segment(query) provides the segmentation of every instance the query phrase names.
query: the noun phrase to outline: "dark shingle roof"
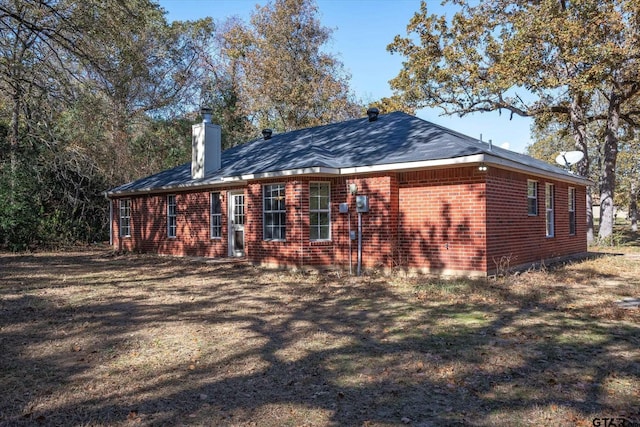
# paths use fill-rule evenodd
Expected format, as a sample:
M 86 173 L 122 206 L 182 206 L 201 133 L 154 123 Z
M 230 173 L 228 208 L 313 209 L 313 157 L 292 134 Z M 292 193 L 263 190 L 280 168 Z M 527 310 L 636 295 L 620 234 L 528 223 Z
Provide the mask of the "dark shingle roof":
M 199 180 L 191 179 L 191 162 L 123 185 L 110 190 L 108 194 L 126 193 L 212 184 L 220 182 L 225 178 L 318 167 L 335 169 L 448 159 L 483 154 L 554 175 L 565 175 L 574 179 L 578 178 L 562 169 L 529 156 L 486 144 L 454 131 L 401 112 L 379 115 L 378 120 L 371 122 L 366 118 L 352 120 L 273 135 L 270 140 L 258 139 L 222 152 L 221 169 Z

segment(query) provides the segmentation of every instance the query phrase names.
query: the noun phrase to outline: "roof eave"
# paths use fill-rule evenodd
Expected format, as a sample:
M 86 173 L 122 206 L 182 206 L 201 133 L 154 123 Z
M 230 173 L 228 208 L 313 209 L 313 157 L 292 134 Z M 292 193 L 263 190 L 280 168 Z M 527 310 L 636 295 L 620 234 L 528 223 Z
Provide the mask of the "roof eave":
M 308 167 L 279 171 L 272 171 L 250 174 L 246 174 L 222 177 L 217 181 L 191 182 L 155 187 L 150 187 L 127 191 L 107 191 L 103 193 L 107 198 L 118 197 L 123 197 L 135 195 L 155 193 L 168 193 L 177 190 L 212 188 L 234 184 L 243 184 L 250 180 L 291 176 L 300 175 L 320 175 L 331 176 L 340 174 L 339 169 L 326 167 Z
M 325 175 L 329 176 L 334 175 L 340 175 L 340 168 L 320 167 L 305 167 L 307 168 L 302 168 L 277 171 L 272 171 L 250 174 L 244 174 L 237 177 L 228 177 L 223 179 L 234 181 L 238 179 L 246 181 L 251 180 L 292 176 L 299 175 Z
M 409 162 L 403 162 L 386 164 L 349 167 L 340 169 L 340 175 L 349 175 L 365 173 L 385 172 L 394 171 L 406 171 L 433 168 L 455 166 L 478 163 L 484 161 L 484 157 L 481 153 L 476 155 L 432 160 L 428 160 Z
M 525 172 L 536 176 L 554 178 L 561 181 L 571 182 L 588 186 L 594 184 L 586 178 L 568 173 L 564 173 L 549 171 L 492 155 L 483 153 L 467 156 L 434 160 L 410 162 L 343 168 L 339 171 L 341 175 L 349 175 L 363 173 L 369 173 L 395 171 L 406 171 L 433 168 L 468 165 L 482 163 L 492 166 L 519 172 Z
M 133 190 L 115 191 L 106 191 L 102 193 L 108 198 L 119 197 L 125 197 L 137 195 L 141 195 L 155 193 L 169 193 L 178 190 L 200 189 L 209 188 L 214 188 L 222 186 L 228 186 L 230 182 L 237 184 L 243 184 L 246 182 L 240 179 L 234 180 L 229 180 L 223 178 L 218 181 L 211 182 L 209 181 L 192 183 L 185 183 L 155 187 L 150 187 Z
M 562 181 L 588 186 L 593 185 L 593 182 L 586 178 L 572 174 L 549 171 L 492 155 L 482 153 L 473 155 L 443 159 L 359 166 L 341 168 L 319 167 L 309 167 L 277 171 L 271 171 L 222 177 L 216 182 L 194 182 L 128 191 L 114 192 L 113 191 L 104 193 L 107 198 L 154 193 L 165 193 L 177 190 L 212 188 L 234 184 L 244 184 L 248 181 L 260 179 L 275 178 L 305 175 L 335 176 L 394 171 L 406 171 L 469 165 L 483 163 L 488 165 L 518 172 L 524 172 L 535 176 L 552 178 Z
M 494 156 L 485 154 L 483 162 L 484 162 L 488 165 L 500 166 L 501 168 L 518 172 L 526 172 L 534 176 L 554 178 L 560 181 L 573 183 L 581 185 L 589 186 L 593 185 L 593 182 L 587 178 L 578 175 L 574 175 L 568 172 L 563 173 L 550 171 L 531 166 Z

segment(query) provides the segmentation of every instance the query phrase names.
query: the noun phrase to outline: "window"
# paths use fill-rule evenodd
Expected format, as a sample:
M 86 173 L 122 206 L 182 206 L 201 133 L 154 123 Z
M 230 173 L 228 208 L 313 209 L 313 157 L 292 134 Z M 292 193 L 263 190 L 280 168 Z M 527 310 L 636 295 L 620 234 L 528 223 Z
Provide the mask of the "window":
M 286 217 L 285 194 L 285 184 L 272 184 L 263 186 L 263 236 L 264 240 L 285 240 L 286 236 Z
M 545 190 L 546 223 L 546 237 L 554 237 L 554 188 L 553 184 L 547 183 L 545 187 L 546 191 Z
M 330 240 L 330 183 L 324 183 L 320 182 L 316 183 L 309 183 L 310 195 L 309 203 L 310 207 L 309 211 L 310 235 L 310 240 Z
M 575 200 L 575 188 L 568 188 L 568 202 L 569 224 L 569 235 L 576 235 L 576 223 Z
M 221 230 L 222 232 L 221 215 L 221 209 L 220 192 L 210 192 L 210 237 L 213 239 L 219 239 L 222 237 Z
M 177 219 L 176 210 L 177 206 L 176 205 L 176 195 L 167 195 L 167 232 L 169 238 L 176 238 Z
M 528 189 L 528 216 L 538 216 L 538 202 L 537 198 L 538 190 L 537 181 L 527 181 Z
M 244 225 L 246 217 L 245 206 L 245 199 L 244 194 L 235 194 L 231 197 L 233 197 L 233 224 L 238 225 Z
M 130 227 L 131 223 L 131 199 L 120 199 L 120 237 L 130 237 L 131 229 Z

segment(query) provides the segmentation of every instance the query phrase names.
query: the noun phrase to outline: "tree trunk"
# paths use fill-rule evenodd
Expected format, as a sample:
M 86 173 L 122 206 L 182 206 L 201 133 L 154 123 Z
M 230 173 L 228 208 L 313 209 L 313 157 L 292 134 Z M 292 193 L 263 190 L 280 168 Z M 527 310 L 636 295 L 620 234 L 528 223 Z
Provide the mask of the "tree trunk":
M 9 185 L 7 198 L 7 202 L 10 208 L 9 211 L 11 216 L 15 215 L 16 193 L 18 189 L 18 159 L 20 119 L 21 97 L 19 83 L 13 88 L 12 101 L 12 107 L 10 126 L 8 138 L 9 140 L 9 176 L 8 183 Z M 1 242 L 6 246 L 9 242 L 9 236 L 7 232 Z
M 9 204 L 13 205 L 15 198 L 18 158 L 19 126 L 19 117 L 21 105 L 21 99 L 19 89 L 15 88 L 12 100 L 12 112 L 10 126 L 9 142 L 10 148 L 9 152 L 10 162 L 9 193 Z
M 583 159 L 577 164 L 577 170 L 579 175 L 585 177 L 589 177 L 590 167 L 590 162 L 587 141 L 587 134 L 584 109 L 584 97 L 582 93 L 576 93 L 572 98 L 572 102 L 570 112 L 570 117 L 575 145 L 576 149 L 582 152 L 584 155 Z M 586 221 L 587 243 L 592 245 L 594 238 L 593 203 L 591 193 L 587 188 L 586 197 Z
M 603 165 L 601 175 L 600 198 L 600 204 L 601 214 L 600 227 L 598 236 L 601 241 L 611 243 L 615 218 L 614 209 L 614 203 L 615 183 L 616 179 L 615 172 L 618 150 L 618 136 L 621 102 L 621 96 L 613 91 L 609 100 L 608 115 L 605 133 L 605 141 L 603 153 Z
M 586 214 L 587 236 L 587 244 L 590 245 L 594 243 L 595 239 L 594 226 L 593 203 L 593 197 L 591 191 L 587 188 L 586 195 Z

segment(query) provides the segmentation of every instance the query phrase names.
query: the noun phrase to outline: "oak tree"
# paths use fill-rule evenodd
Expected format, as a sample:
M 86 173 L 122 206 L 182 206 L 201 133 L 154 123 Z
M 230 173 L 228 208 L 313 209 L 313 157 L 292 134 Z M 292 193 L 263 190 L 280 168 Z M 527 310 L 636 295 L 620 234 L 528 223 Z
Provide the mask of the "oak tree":
M 226 43 L 225 52 L 233 61 L 237 79 L 239 95 L 246 115 L 256 127 L 285 131 L 337 121 L 358 116 L 360 111 L 349 88 L 349 77 L 336 57 L 324 51 L 323 47 L 330 39 L 331 31 L 320 24 L 316 3 L 312 0 L 276 0 L 254 10 L 249 25 L 238 22 L 228 28 L 223 37 Z
M 550 0 L 530 1 L 490 0 L 472 5 L 464 0 L 455 0 L 460 10 L 450 18 L 429 14 L 425 1 L 407 26 L 408 37 L 397 36 L 388 49 L 407 58 L 399 74 L 391 85 L 416 106 L 440 107 L 445 114 L 464 114 L 498 110 L 522 116 L 560 115 L 567 117 L 576 147 L 586 154 L 579 167 L 580 174 L 588 177 L 590 166 L 585 128 L 590 121 L 603 120 L 607 124 L 603 145 L 603 165 L 600 171 L 600 200 L 602 214 L 599 237 L 606 240 L 611 236 L 613 225 L 613 200 L 619 125 L 621 120 L 633 120 L 638 111 L 628 108 L 638 94 L 637 61 L 640 51 L 638 37 L 639 3 L 633 0 L 602 2 L 595 0 Z M 592 104 L 595 94 L 601 94 L 609 103 L 604 111 L 594 111 Z

